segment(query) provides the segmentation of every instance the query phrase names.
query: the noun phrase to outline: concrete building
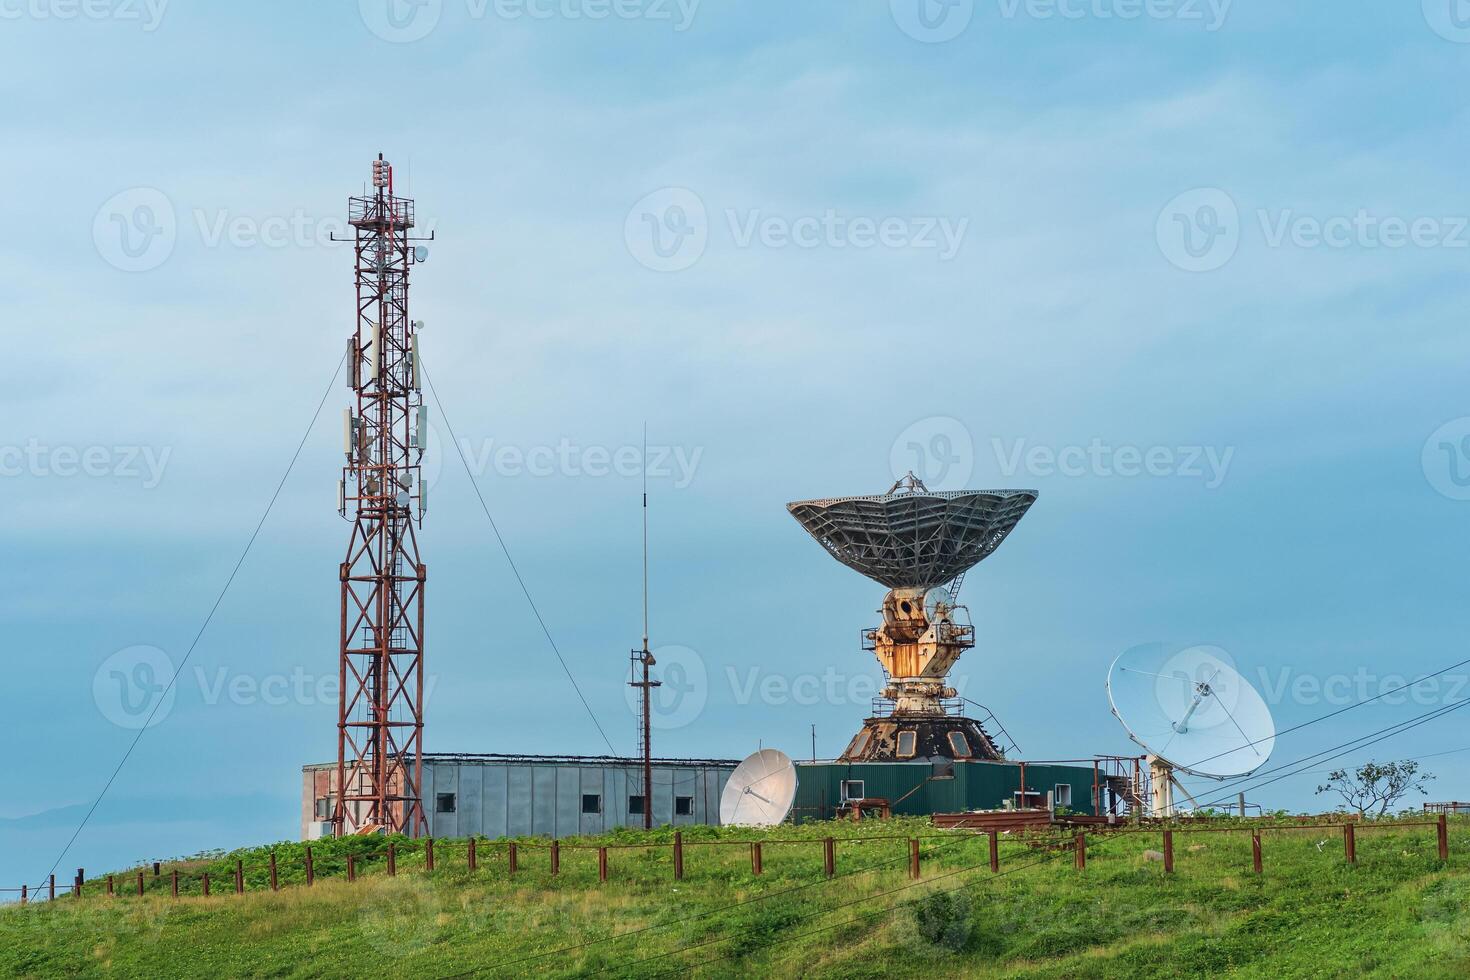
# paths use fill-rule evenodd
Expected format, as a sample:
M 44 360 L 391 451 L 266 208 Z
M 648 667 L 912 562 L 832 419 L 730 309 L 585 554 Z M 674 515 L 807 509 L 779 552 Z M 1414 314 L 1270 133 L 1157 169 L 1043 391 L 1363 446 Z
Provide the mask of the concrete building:
M 554 838 L 598 834 L 621 826 L 643 826 L 642 760 L 633 758 L 426 753 L 423 757 L 423 800 L 431 837 L 470 837 L 540 836 Z M 718 825 L 720 796 L 737 760 L 654 759 L 652 816 L 655 825 Z M 332 835 L 330 819 L 336 800 L 336 763 L 322 763 L 303 767 L 301 831 L 303 841 Z

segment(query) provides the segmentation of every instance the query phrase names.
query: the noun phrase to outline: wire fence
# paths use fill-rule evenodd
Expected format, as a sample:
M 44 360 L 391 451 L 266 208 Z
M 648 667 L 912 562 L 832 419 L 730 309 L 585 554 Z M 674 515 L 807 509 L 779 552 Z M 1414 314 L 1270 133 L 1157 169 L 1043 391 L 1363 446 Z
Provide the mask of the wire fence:
M 563 875 L 563 855 L 596 854 L 597 883 L 606 883 L 615 876 L 615 855 L 636 851 L 655 856 L 668 854 L 673 880 L 685 879 L 689 852 L 704 849 L 745 848 L 752 877 L 764 875 L 768 849 L 803 849 L 810 849 L 813 870 L 820 868 L 820 880 L 907 863 L 909 877 L 922 879 L 927 844 L 939 840 L 947 845 L 986 840 L 990 870 L 998 873 L 1002 866 L 1002 842 L 1022 844 L 1022 852 L 1073 852 L 1075 868 L 1085 871 L 1089 858 L 1089 841 L 1140 836 L 1157 840 L 1160 848 L 1151 858 L 1162 863 L 1165 874 L 1176 871 L 1176 838 L 1211 834 L 1250 835 L 1251 872 L 1264 875 L 1269 864 L 1266 840 L 1271 835 L 1328 830 L 1341 835 L 1343 860 L 1355 865 L 1359 835 L 1408 829 L 1434 828 L 1438 861 L 1450 861 L 1448 814 L 1440 811 L 1435 819 L 1374 822 L 1342 819 L 1291 823 L 1243 821 L 1225 827 L 1183 824 L 1105 827 L 1071 833 L 986 830 L 957 830 L 939 834 L 848 836 L 747 840 L 684 840 L 680 831 L 668 842 L 584 843 L 573 841 L 491 841 L 479 838 L 449 841 L 424 838 L 403 855 L 393 840 L 380 849 L 330 854 L 324 864 L 308 843 L 285 860 L 274 850 L 249 865 L 240 857 L 222 874 L 198 869 L 201 863 L 218 869 L 222 862 L 202 860 L 160 863 L 89 879 L 81 867 L 69 883 L 58 883 L 54 874 L 39 886 L 0 887 L 0 892 L 18 896 L 21 904 L 101 896 L 115 898 L 162 896 L 180 900 L 297 887 L 312 887 L 319 880 L 355 881 L 362 876 L 395 877 L 402 871 L 432 873 L 453 868 L 471 872 L 494 869 L 510 877 L 535 868 L 555 877 Z M 895 843 L 904 843 L 903 859 L 839 872 L 840 856 L 864 846 Z M 412 853 L 419 867 L 400 869 L 400 858 Z M 933 860 L 938 849 L 930 845 L 926 856 Z

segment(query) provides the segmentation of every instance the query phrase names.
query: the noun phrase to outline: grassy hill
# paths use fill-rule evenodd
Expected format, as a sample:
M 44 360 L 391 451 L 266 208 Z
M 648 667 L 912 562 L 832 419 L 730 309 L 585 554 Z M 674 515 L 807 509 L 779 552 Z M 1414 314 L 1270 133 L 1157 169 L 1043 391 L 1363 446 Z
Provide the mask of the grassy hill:
M 436 841 L 434 872 L 424 870 L 423 842 L 396 840 L 397 876 L 387 877 L 384 838 L 329 841 L 314 845 L 316 883 L 306 888 L 302 844 L 276 846 L 282 891 L 269 892 L 264 848 L 170 864 L 136 897 L 134 871 L 118 874 L 118 897 L 105 898 L 100 879 L 88 882 L 82 898 L 0 910 L 0 974 L 22 976 L 491 976 L 910 977 L 1462 977 L 1470 975 L 1470 822 L 1453 822 L 1449 863 L 1438 860 L 1435 829 L 1384 822 L 1358 831 L 1358 865 L 1346 863 L 1340 827 L 1264 832 L 1264 875 L 1252 873 L 1250 834 L 1210 832 L 1231 823 L 1182 827 L 1175 838 L 1176 873 L 1163 872 L 1158 832 L 1089 836 L 1083 871 L 1062 838 L 1001 841 L 1001 874 L 989 872 L 987 839 L 936 831 L 924 820 L 777 827 L 769 833 L 696 827 L 685 832 L 685 878 L 674 881 L 670 830 L 576 841 L 580 845 L 609 845 L 609 881 L 598 882 L 597 851 L 562 846 L 560 876 L 551 877 L 546 841 L 521 841 L 518 874 L 508 875 L 506 842 L 478 841 L 479 869 L 468 871 L 465 841 Z M 835 879 L 824 877 L 821 838 L 838 837 Z M 908 842 L 922 836 L 922 880 L 908 877 Z M 763 876 L 753 876 L 748 842 L 762 839 Z M 246 895 L 232 894 L 235 859 L 245 862 Z M 183 899 L 170 897 L 172 868 L 181 868 Z M 347 854 L 353 854 L 358 880 L 345 881 Z M 206 870 L 214 889 L 210 898 L 198 895 Z

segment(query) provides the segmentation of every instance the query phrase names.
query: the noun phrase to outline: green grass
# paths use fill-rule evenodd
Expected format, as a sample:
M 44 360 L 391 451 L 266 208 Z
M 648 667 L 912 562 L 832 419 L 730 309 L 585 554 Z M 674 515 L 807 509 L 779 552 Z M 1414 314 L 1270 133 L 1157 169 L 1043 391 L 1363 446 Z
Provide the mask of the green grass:
M 563 846 L 561 876 L 551 877 L 545 841 L 521 841 L 519 874 L 507 875 L 505 842 L 479 842 L 479 871 L 466 869 L 466 841 L 436 841 L 436 871 L 425 872 L 422 843 L 397 839 L 398 877 L 385 876 L 385 839 L 358 838 L 314 844 L 317 884 L 305 889 L 302 844 L 276 845 L 283 890 L 269 893 L 264 849 L 180 862 L 186 901 L 169 898 L 169 863 L 139 899 L 131 871 L 117 874 L 119 897 L 105 898 L 99 879 L 87 882 L 84 897 L 0 910 L 0 974 L 23 976 L 443 976 L 459 974 L 517 977 L 623 976 L 932 977 L 1462 977 L 1470 975 L 1470 823 L 1452 822 L 1450 862 L 1439 862 L 1434 829 L 1383 822 L 1358 831 L 1358 866 L 1345 863 L 1341 830 L 1332 827 L 1265 833 L 1265 875 L 1252 874 L 1249 833 L 1176 833 L 1176 874 L 1144 854 L 1161 846 L 1159 834 L 1089 835 L 1086 870 L 1077 871 L 1071 851 L 1003 837 L 1000 876 L 989 873 L 987 840 L 936 831 L 923 820 L 781 827 L 768 833 L 708 828 L 686 830 L 685 880 L 673 881 L 670 831 L 624 832 L 577 844 L 610 844 L 610 881 L 598 883 L 596 852 Z M 923 881 L 907 877 L 907 841 L 874 838 L 923 836 Z M 823 878 L 821 837 L 837 836 L 838 879 Z M 751 874 L 748 840 L 764 840 L 764 876 Z M 247 895 L 232 894 L 234 859 L 246 864 Z M 215 893 L 207 899 L 196 894 L 201 872 L 210 872 Z M 359 881 L 344 881 L 348 851 L 357 856 Z

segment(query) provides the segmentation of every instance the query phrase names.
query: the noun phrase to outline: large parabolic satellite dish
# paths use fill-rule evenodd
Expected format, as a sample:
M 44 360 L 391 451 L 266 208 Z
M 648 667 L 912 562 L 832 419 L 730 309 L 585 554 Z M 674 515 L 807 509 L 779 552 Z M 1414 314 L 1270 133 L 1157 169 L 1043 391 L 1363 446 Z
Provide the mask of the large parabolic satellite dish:
M 924 590 L 949 582 L 993 553 L 1038 498 L 1034 490 L 961 491 L 929 492 L 916 479 L 906 487 L 902 481 L 886 494 L 801 501 L 788 504 L 790 514 L 839 561 L 891 589 L 910 588 Z
M 720 824 L 730 826 L 767 827 L 779 824 L 785 819 L 794 803 L 797 786 L 797 774 L 793 761 L 784 753 L 775 749 L 762 749 L 745 759 L 730 776 L 722 793 L 720 807 Z
M 1128 649 L 1115 660 L 1108 674 L 1107 689 L 1112 709 L 1132 739 L 1150 755 L 1156 800 L 1167 795 L 1175 771 L 1219 780 L 1249 775 L 1266 763 L 1274 746 L 1276 729 L 1269 708 L 1256 690 L 1238 673 L 1224 650 L 1214 646 L 1196 646 L 1171 654 L 1159 643 Z M 1172 798 L 1165 800 L 1165 806 L 1172 808 Z

